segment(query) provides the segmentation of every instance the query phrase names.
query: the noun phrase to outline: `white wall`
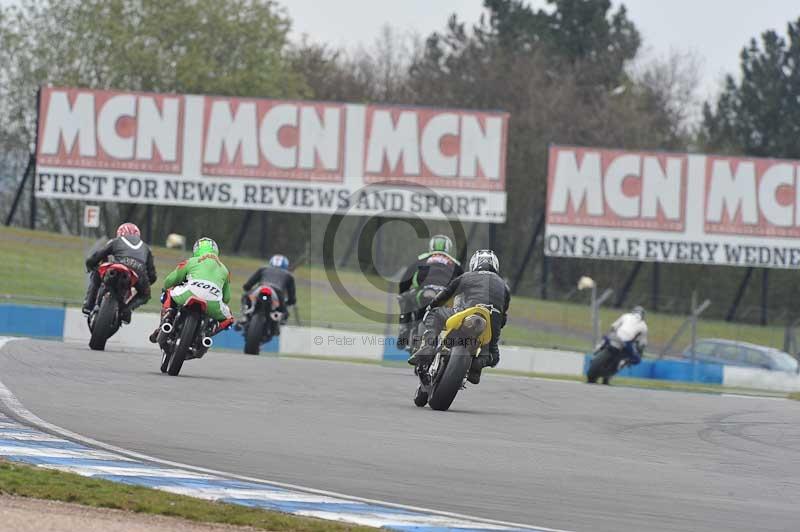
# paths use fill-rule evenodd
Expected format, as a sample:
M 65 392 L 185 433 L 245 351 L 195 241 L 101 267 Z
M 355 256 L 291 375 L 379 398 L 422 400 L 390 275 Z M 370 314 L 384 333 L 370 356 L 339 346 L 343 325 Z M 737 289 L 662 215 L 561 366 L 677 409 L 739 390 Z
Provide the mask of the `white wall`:
M 800 391 L 800 375 L 760 369 L 755 369 L 731 366 L 725 366 L 723 369 L 723 386 L 792 392 L 795 391 Z
M 357 358 L 379 360 L 383 358 L 385 336 L 371 333 L 362 333 L 321 328 L 307 327 L 286 326 L 282 328 L 280 340 L 280 353 L 303 354 L 341 358 Z
M 584 355 L 580 353 L 523 347 L 507 346 L 501 346 L 501 353 L 500 362 L 497 367 L 504 370 L 560 375 L 578 376 L 583 374 L 584 362 Z
M 134 313 L 130 324 L 122 326 L 118 332 L 106 343 L 109 348 L 150 348 L 157 350 L 155 346 L 149 342 L 148 338 L 152 331 L 158 326 L 159 320 L 158 314 L 150 313 Z M 65 317 L 63 337 L 64 341 L 88 344 L 90 334 L 86 319 L 79 309 L 73 308 L 68 308 L 65 313 Z

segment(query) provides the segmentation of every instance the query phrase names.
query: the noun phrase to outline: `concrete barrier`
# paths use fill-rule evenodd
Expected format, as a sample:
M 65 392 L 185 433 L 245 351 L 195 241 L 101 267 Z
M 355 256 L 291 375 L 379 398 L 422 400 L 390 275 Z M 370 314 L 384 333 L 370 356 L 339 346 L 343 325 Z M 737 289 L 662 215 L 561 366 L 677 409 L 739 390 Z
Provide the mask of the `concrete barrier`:
M 356 358 L 378 360 L 383 359 L 384 350 L 387 343 L 392 343 L 391 339 L 381 335 L 312 327 L 305 327 L 285 326 L 282 331 L 280 339 L 280 353 L 306 354 L 337 358 Z
M 498 369 L 514 371 L 570 376 L 581 376 L 584 371 L 584 354 L 572 352 L 511 346 L 501 346 L 501 357 Z
M 724 386 L 778 391 L 789 392 L 800 391 L 800 375 L 773 371 L 732 366 L 725 366 L 724 371 L 723 382 Z

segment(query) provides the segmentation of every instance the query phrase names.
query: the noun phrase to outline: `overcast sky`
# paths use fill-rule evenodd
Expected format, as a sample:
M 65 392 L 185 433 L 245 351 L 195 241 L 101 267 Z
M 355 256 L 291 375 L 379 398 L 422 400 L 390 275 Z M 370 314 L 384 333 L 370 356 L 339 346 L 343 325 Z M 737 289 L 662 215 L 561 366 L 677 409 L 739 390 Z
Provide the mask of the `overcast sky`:
M 725 73 L 738 71 L 738 53 L 751 37 L 771 28 L 785 34 L 787 22 L 800 17 L 800 0 L 623 0 L 612 0 L 615 6 L 623 3 L 627 6 L 629 15 L 642 33 L 645 47 L 645 58 L 665 56 L 672 50 L 695 53 L 701 61 L 702 70 L 701 96 L 715 94 Z M 293 20 L 295 35 L 307 34 L 312 40 L 347 46 L 373 42 L 383 24 L 388 23 L 403 31 L 426 35 L 443 27 L 449 15 L 455 11 L 462 20 L 475 21 L 480 17 L 482 0 L 282 0 Z M 534 0 L 529 2 L 536 7 L 545 6 L 544 0 Z
M 702 68 L 701 96 L 715 95 L 725 73 L 738 73 L 738 53 L 749 39 L 768 29 L 775 29 L 784 34 L 788 21 L 800 18 L 800 0 L 612 0 L 615 6 L 623 3 L 628 7 L 629 15 L 642 33 L 644 40 L 644 59 L 668 55 L 671 49 L 682 52 L 691 51 L 701 60 Z M 477 21 L 482 11 L 482 0 L 278 0 L 288 11 L 293 21 L 294 37 L 306 34 L 314 41 L 352 47 L 373 42 L 384 24 L 389 23 L 401 31 L 423 36 L 443 28 L 449 15 L 455 12 L 462 20 Z M 530 0 L 533 7 L 544 7 L 545 0 Z M 12 4 L 16 0 L 0 0 L 0 6 Z

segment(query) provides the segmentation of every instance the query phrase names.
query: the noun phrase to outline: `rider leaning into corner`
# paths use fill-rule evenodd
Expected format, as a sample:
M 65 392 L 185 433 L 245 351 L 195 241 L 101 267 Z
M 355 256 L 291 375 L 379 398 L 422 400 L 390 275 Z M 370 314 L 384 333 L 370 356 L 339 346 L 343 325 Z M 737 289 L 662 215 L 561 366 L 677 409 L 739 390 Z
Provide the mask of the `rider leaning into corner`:
M 408 266 L 398 286 L 400 309 L 398 343 L 398 347 L 405 348 L 408 344 L 414 322 L 422 318 L 418 315 L 424 311 L 424 307 L 420 308 L 417 298 L 418 289 L 425 286 L 444 288 L 455 278 L 464 273 L 461 264 L 452 254 L 453 242 L 447 235 L 434 235 L 429 241 L 428 252 L 418 255 L 417 260 Z
M 101 281 L 97 268 L 100 263 L 108 261 L 125 265 L 137 274 L 138 280 L 135 286 L 136 294 L 131 303 L 121 309 L 121 320 L 126 323 L 130 323 L 132 311 L 149 301 L 151 293 L 150 286 L 157 278 L 153 257 L 149 246 L 142 241 L 139 228 L 134 223 L 123 223 L 117 229 L 115 238 L 111 239 L 90 254 L 85 263 L 89 276 L 88 288 L 82 310 L 84 314 L 89 315 L 94 308 Z
M 645 311 L 643 307 L 637 305 L 631 311 L 620 316 L 611 326 L 610 331 L 616 335 L 623 345 L 623 352 L 629 364 L 634 365 L 639 364 L 647 344 L 648 327 L 645 318 Z
M 183 305 L 193 296 L 206 300 L 208 316 L 218 322 L 218 326 L 210 336 L 214 335 L 230 326 L 233 322 L 233 317 L 228 306 L 230 299 L 230 275 L 228 269 L 219 259 L 219 250 L 215 240 L 204 237 L 197 240 L 193 246 L 193 257 L 182 262 L 165 278 L 163 301 L 160 324 L 150 336 L 150 341 L 156 343 L 161 326 L 174 318 L 177 308 Z
M 482 369 L 487 366 L 493 367 L 498 364 L 500 357 L 498 344 L 502 327 L 506 324 L 510 298 L 510 291 L 507 284 L 499 275 L 499 261 L 492 250 L 479 250 L 474 253 L 469 262 L 469 271 L 451 281 L 443 291 L 438 294 L 431 304 L 423 319 L 425 327 L 422 346 L 408 360 L 410 365 L 429 364 L 436 353 L 438 338 L 448 318 L 457 312 L 477 305 L 490 306 L 492 313 L 491 323 L 492 333 L 491 343 L 481 349 L 479 356 L 474 359 L 467 378 L 473 384 L 479 384 Z M 453 307 L 449 308 L 442 305 L 454 297 Z
M 288 307 L 296 304 L 296 289 L 295 278 L 289 270 L 289 260 L 284 255 L 276 254 L 271 257 L 267 266 L 262 267 L 255 271 L 243 286 L 243 292 L 241 303 L 242 313 L 238 327 L 246 320 L 245 314 L 249 306 L 249 297 L 252 289 L 264 285 L 270 286 L 278 295 L 280 306 L 278 310 L 284 315 L 282 322 L 286 321 L 289 315 Z

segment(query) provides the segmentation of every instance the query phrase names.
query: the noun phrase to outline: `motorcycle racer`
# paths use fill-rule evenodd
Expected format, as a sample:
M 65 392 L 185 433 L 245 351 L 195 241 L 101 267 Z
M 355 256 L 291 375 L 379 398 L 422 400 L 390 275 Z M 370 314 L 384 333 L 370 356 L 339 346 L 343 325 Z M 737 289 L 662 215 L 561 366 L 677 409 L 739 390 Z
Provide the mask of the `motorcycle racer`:
M 296 304 L 296 289 L 295 278 L 289 270 L 289 260 L 284 255 L 276 254 L 271 257 L 267 266 L 258 269 L 243 285 L 243 293 L 241 301 L 242 313 L 238 327 L 246 321 L 245 311 L 248 307 L 250 290 L 261 285 L 268 285 L 276 291 L 281 305 L 278 309 L 284 316 L 282 321 L 285 322 L 289 315 L 288 307 Z
M 126 323 L 130 323 L 132 311 L 149 301 L 151 293 L 150 287 L 157 279 L 152 252 L 149 247 L 141 238 L 141 232 L 135 224 L 127 222 L 122 224 L 117 228 L 116 237 L 109 240 L 103 245 L 93 251 L 87 258 L 85 264 L 90 277 L 82 310 L 84 314 L 89 315 L 94 307 L 101 281 L 97 268 L 102 262 L 109 261 L 125 265 L 135 272 L 139 279 L 135 286 L 136 294 L 130 304 L 121 308 L 121 320 Z
M 403 348 L 407 347 L 414 324 L 420 320 L 424 311 L 425 304 L 420 305 L 418 298 L 419 289 L 425 286 L 429 286 L 441 289 L 448 285 L 453 279 L 463 274 L 463 269 L 459 261 L 451 255 L 453 245 L 451 239 L 445 235 L 434 235 L 429 241 L 428 252 L 419 255 L 416 261 L 408 266 L 398 286 L 400 310 L 399 324 L 398 347 Z
M 161 325 L 174 317 L 177 306 L 181 306 L 193 296 L 199 297 L 207 302 L 207 315 L 217 321 L 218 325 L 212 336 L 225 329 L 233 323 L 233 317 L 228 306 L 230 299 L 230 275 L 228 269 L 219 259 L 219 250 L 215 241 L 204 236 L 194 243 L 192 257 L 182 262 L 166 277 L 164 285 L 165 291 L 163 300 L 161 322 L 158 327 L 150 336 L 150 341 L 156 344 Z
M 482 369 L 487 366 L 494 367 L 499 362 L 500 354 L 498 345 L 501 329 L 505 326 L 510 302 L 510 291 L 506 283 L 499 275 L 499 261 L 492 250 L 477 250 L 471 258 L 468 272 L 452 280 L 443 291 L 438 294 L 431 303 L 423 319 L 425 327 L 422 345 L 409 359 L 408 363 L 415 366 L 429 363 L 436 353 L 438 338 L 448 319 L 458 311 L 478 305 L 490 307 L 492 314 L 491 324 L 492 334 L 491 341 L 474 360 L 467 377 L 474 385 L 479 383 Z M 452 308 L 442 306 L 453 297 L 454 303 Z

